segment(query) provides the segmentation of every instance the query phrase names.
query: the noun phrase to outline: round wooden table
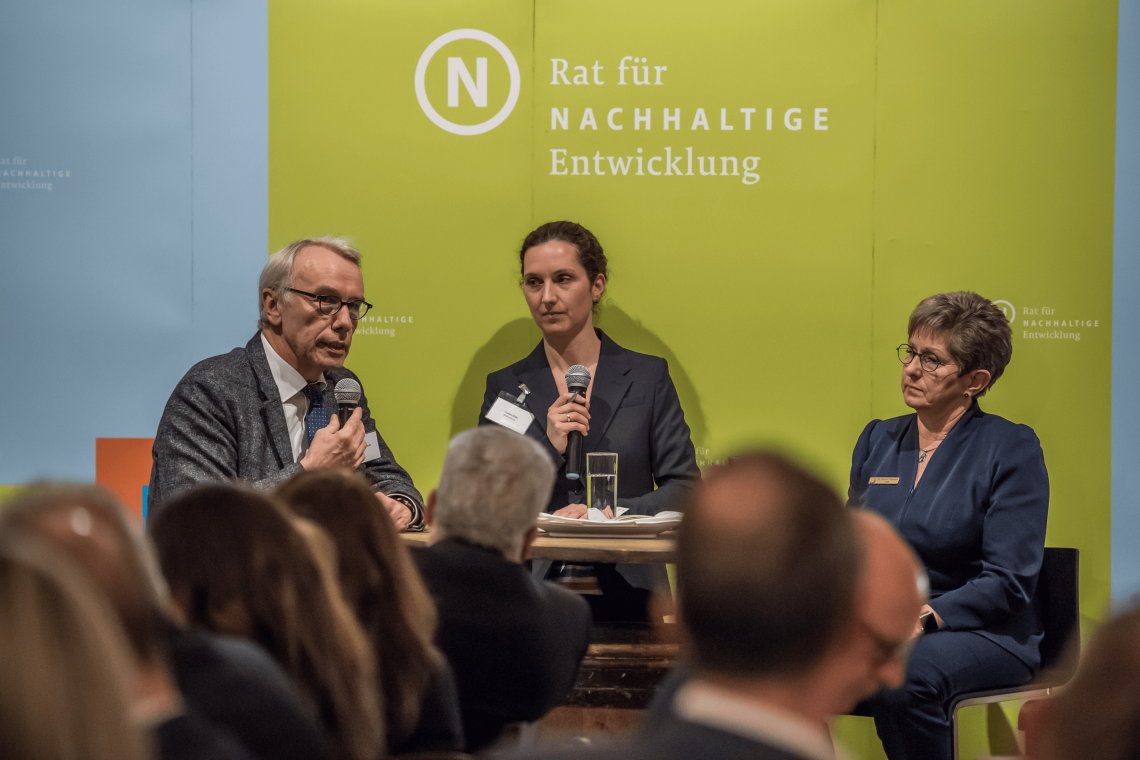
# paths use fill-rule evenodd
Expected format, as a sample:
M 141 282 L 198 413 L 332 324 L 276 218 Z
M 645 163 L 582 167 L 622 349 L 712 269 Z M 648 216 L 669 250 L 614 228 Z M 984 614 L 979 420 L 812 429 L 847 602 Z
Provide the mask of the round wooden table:
M 552 738 L 580 734 L 587 725 L 596 729 L 602 725 L 625 729 L 635 726 L 643 709 L 649 704 L 658 683 L 678 656 L 680 648 L 673 634 L 662 641 L 662 631 L 647 623 L 595 624 L 589 648 L 580 668 L 576 683 L 563 706 L 556 708 L 543 721 L 542 733 Z M 670 531 L 655 538 L 555 538 L 540 534 L 533 545 L 532 558 L 568 561 L 657 564 L 675 562 L 675 532 Z M 419 533 L 402 533 L 402 538 L 410 545 L 426 545 L 430 539 L 430 530 Z

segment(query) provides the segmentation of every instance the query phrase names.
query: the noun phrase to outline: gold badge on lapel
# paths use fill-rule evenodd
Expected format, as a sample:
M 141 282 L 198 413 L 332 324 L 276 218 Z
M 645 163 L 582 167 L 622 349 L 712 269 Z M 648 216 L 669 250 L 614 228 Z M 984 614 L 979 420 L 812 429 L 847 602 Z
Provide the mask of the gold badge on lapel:
M 871 477 L 869 480 L 869 484 L 876 484 L 893 485 L 898 483 L 900 479 L 899 477 Z

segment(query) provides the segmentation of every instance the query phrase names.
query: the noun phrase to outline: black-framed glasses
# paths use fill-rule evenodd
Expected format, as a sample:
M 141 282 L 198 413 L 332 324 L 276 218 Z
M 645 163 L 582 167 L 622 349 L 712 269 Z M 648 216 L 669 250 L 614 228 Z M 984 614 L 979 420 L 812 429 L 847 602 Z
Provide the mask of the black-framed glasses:
M 902 344 L 895 349 L 901 362 L 905 365 L 909 365 L 916 356 L 918 357 L 923 370 L 933 373 L 941 366 L 958 366 L 951 363 L 941 361 L 939 358 L 932 353 L 928 352 L 920 354 L 912 347 L 908 344 Z
M 315 300 L 321 313 L 328 316 L 335 316 L 343 306 L 347 306 L 350 319 L 357 321 L 371 309 L 372 305 L 362 300 L 358 300 L 347 302 L 342 301 L 339 297 L 332 295 L 319 295 L 287 287 L 288 291 L 302 295 Z

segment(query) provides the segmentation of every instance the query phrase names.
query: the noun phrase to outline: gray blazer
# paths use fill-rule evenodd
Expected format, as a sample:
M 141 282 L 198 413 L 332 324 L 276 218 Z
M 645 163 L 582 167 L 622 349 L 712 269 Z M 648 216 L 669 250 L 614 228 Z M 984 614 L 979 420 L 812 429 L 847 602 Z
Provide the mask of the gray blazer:
M 197 483 L 241 479 L 260 489 L 270 489 L 304 469 L 294 459 L 281 398 L 270 369 L 259 332 L 242 348 L 198 362 L 180 381 L 168 401 L 159 424 L 152 451 L 153 461 L 147 504 L 148 512 Z M 381 456 L 358 467 L 377 489 L 407 504 L 413 513 L 412 527 L 422 526 L 423 502 L 408 473 L 397 464 L 392 453 L 378 433 Z M 326 371 L 325 407 L 335 411 L 334 387 L 341 378 L 358 378 L 345 367 Z M 362 394 L 363 421 L 367 433 L 377 430 L 366 399 Z

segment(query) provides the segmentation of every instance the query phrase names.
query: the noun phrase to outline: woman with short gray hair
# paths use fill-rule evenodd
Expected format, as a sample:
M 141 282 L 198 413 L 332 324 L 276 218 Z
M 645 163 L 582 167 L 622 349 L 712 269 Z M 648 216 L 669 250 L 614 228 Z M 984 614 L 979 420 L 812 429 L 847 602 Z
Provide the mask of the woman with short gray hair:
M 1049 496 L 1048 477 L 1040 444 L 1032 429 L 982 411 L 978 401 L 1002 375 L 1012 356 L 1011 329 L 1005 316 L 992 302 L 970 291 L 929 296 L 917 305 L 908 322 L 908 341 L 896 349 L 903 366 L 901 386 L 904 401 L 915 413 L 868 424 L 854 448 L 848 504 L 873 510 L 894 524 L 922 559 L 930 580 L 930 601 L 915 624 L 913 646 L 905 683 L 897 690 L 884 691 L 865 701 L 857 712 L 872 715 L 889 760 L 912 758 L 951 760 L 951 727 L 946 708 L 954 694 L 1020 685 L 1030 680 L 1039 667 L 1042 627 L 1032 600 L 1043 558 Z M 901 657 L 910 648 L 900 641 L 891 655 Z

